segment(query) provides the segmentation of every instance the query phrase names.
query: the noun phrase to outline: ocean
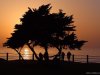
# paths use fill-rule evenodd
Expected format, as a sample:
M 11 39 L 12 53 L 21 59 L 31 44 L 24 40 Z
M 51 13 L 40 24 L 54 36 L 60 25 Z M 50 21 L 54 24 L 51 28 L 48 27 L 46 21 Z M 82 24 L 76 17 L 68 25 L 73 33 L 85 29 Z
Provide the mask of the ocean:
M 88 61 L 92 63 L 100 63 L 100 49 L 83 49 L 81 50 L 61 50 L 65 53 L 65 57 L 64 60 L 67 61 L 67 52 L 70 51 L 72 55 L 74 55 L 74 60 L 75 62 L 79 62 L 86 63 L 87 61 L 87 54 L 88 56 Z M 0 50 L 0 58 L 7 59 L 7 52 L 9 57 L 8 58 L 8 60 L 14 60 L 19 59 L 19 56 L 13 49 L 1 47 Z M 31 51 L 28 47 L 24 47 L 21 52 L 22 55 L 25 60 L 32 60 L 33 56 L 32 52 Z M 48 48 L 49 56 L 53 56 L 53 55 L 57 54 L 58 50 L 54 48 L 50 48 L 49 50 Z M 40 47 L 35 47 L 35 51 L 37 54 L 37 55 L 41 52 L 43 55 L 44 53 L 44 49 Z M 73 58 L 73 57 L 71 57 L 71 62 Z M 50 59 L 52 59 L 51 57 Z

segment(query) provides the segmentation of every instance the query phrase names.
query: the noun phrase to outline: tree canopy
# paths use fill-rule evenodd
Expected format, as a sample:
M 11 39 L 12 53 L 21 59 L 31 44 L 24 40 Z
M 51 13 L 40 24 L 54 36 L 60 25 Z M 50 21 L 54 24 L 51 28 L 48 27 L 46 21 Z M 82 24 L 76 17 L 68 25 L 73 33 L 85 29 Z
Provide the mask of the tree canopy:
M 4 46 L 5 46 L 9 47 L 13 49 L 17 49 L 20 50 L 18 49 L 24 46 L 24 45 L 28 45 L 28 46 L 33 52 L 37 58 L 38 59 L 39 59 L 37 55 L 34 50 L 34 46 L 39 45 L 45 49 L 46 53 L 48 53 L 47 49 L 50 47 L 54 47 L 58 49 L 60 51 L 65 48 L 68 48 L 72 50 L 79 49 L 83 46 L 86 41 L 82 40 L 78 40 L 78 39 L 75 33 L 73 32 L 76 31 L 75 27 L 73 24 L 74 20 L 73 22 L 73 18 L 72 14 L 71 16 L 66 16 L 66 13 L 65 13 L 61 10 L 60 9 L 58 13 L 50 13 L 51 8 L 53 8 L 49 5 L 51 4 L 46 4 L 48 5 L 44 5 L 40 6 L 37 10 L 36 8 L 34 9 L 28 8 L 28 10 L 23 16 L 20 20 L 21 22 L 21 24 L 16 24 L 15 27 L 15 31 L 13 32 L 11 37 L 9 38 L 8 39 L 4 44 Z

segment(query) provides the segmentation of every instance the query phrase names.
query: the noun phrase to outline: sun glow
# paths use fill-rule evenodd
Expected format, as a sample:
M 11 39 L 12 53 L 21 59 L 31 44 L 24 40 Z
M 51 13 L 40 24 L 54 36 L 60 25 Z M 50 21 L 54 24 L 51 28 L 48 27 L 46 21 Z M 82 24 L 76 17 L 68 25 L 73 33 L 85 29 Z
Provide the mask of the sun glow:
M 29 54 L 29 50 L 27 48 L 24 50 L 24 54 Z
M 25 48 L 24 51 L 24 59 L 30 59 L 29 53 L 30 55 L 28 48 Z

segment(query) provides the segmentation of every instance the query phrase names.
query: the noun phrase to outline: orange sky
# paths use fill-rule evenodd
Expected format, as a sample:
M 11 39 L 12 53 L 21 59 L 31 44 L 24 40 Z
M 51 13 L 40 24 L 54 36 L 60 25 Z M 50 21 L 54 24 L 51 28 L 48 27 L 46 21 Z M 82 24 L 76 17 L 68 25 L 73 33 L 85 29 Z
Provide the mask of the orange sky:
M 27 11 L 27 7 L 36 8 L 43 4 L 51 3 L 52 7 L 53 5 L 52 12 L 57 12 L 59 8 L 60 9 L 63 9 L 64 12 L 66 12 L 66 15 L 72 15 L 73 13 L 74 17 L 74 21 L 75 21 L 74 25 L 78 27 L 76 27 L 77 31 L 77 34 L 79 39 L 87 40 L 88 42 L 85 46 L 85 48 L 100 48 L 100 39 L 99 41 L 100 35 L 99 31 L 100 29 L 100 20 L 99 22 L 100 18 L 100 0 L 0 0 L 0 46 L 2 46 L 2 43 L 6 41 L 6 37 L 7 39 L 10 35 L 10 33 L 12 33 L 14 29 L 15 24 L 20 23 L 20 19 L 24 13 L 25 12 Z

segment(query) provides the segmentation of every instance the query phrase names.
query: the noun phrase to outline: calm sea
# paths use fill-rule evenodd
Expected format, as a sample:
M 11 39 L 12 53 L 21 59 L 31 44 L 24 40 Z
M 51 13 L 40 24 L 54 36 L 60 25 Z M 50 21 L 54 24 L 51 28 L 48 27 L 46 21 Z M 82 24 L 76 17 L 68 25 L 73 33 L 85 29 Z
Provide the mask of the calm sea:
M 72 55 L 74 54 L 75 61 L 78 62 L 83 62 L 83 63 L 87 61 L 86 59 L 88 54 L 89 58 L 89 62 L 93 62 L 100 63 L 100 49 L 83 49 L 81 50 L 71 50 L 69 51 L 73 54 Z M 9 60 L 15 60 L 19 58 L 18 54 L 12 49 L 8 48 L 1 47 L 0 50 L 0 58 L 6 59 L 6 53 L 10 54 L 9 55 Z M 28 60 L 32 59 L 32 54 L 31 50 L 26 47 L 24 47 L 21 52 L 22 55 L 24 59 Z M 58 52 L 57 49 L 51 48 L 47 51 L 49 52 L 49 56 L 53 56 L 54 55 Z M 44 53 L 44 49 L 39 47 L 35 47 L 35 52 L 36 50 L 37 56 L 41 51 L 42 55 Z M 69 50 L 63 50 L 64 53 L 65 51 L 65 59 L 67 62 L 67 58 L 66 55 Z

